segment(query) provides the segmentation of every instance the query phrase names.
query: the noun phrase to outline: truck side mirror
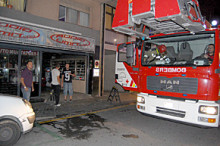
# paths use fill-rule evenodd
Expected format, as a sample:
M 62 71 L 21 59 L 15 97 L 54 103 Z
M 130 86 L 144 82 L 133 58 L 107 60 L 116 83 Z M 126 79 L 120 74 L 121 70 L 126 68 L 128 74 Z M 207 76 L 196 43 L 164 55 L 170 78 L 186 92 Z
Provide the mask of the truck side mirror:
M 132 65 L 134 62 L 134 48 L 133 44 L 127 44 L 127 48 L 126 55 L 127 61 L 126 62 L 130 65 Z

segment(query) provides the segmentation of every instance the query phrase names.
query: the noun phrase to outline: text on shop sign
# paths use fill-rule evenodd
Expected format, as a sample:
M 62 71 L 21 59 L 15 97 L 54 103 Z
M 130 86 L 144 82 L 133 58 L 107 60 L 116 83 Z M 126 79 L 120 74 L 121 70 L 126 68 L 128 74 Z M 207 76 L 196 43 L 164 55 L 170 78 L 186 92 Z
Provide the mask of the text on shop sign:
M 3 35 L 11 37 L 24 38 L 38 38 L 40 35 L 37 31 L 24 27 L 12 24 L 4 23 L 5 22 L 0 22 L 0 34 Z

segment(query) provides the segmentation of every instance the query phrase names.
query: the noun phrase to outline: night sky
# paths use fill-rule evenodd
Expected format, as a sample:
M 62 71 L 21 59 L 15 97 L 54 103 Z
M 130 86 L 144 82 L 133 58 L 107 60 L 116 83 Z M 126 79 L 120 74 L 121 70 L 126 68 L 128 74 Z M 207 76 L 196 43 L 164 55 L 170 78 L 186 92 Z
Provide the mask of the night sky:
M 218 21 L 218 25 L 220 25 L 220 0 L 198 0 L 200 7 L 201 12 L 203 16 L 204 17 L 211 23 L 212 20 L 214 19 Z

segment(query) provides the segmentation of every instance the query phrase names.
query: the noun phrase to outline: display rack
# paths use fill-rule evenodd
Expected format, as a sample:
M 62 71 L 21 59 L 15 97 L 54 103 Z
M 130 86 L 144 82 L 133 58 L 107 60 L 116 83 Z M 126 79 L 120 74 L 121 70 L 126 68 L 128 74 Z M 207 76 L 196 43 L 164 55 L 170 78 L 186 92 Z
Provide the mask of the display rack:
M 85 58 L 81 58 L 83 57 L 79 58 L 71 58 L 53 59 L 51 61 L 51 71 L 54 67 L 55 69 L 56 64 L 59 63 L 60 65 L 60 71 L 62 72 L 65 67 L 65 64 L 68 63 L 69 63 L 70 66 L 69 67 L 72 72 L 76 75 L 73 79 L 74 80 L 83 80 L 84 82 L 86 75 L 85 69 L 86 67 L 86 62 Z
M 85 80 L 85 60 L 77 60 L 76 63 L 76 79 L 81 80 Z

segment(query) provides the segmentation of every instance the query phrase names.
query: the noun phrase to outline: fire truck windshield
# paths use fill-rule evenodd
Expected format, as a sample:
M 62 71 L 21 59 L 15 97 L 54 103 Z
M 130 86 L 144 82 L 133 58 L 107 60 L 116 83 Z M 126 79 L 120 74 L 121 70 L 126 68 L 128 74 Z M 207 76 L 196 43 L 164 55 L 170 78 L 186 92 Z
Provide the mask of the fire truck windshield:
M 207 32 L 209 33 L 189 34 L 169 35 L 158 37 L 154 37 L 149 40 L 145 41 L 145 42 L 142 53 L 142 65 L 145 66 L 208 66 L 212 64 L 214 57 L 214 50 L 215 52 L 214 43 L 214 39 L 215 37 L 214 32 Z

